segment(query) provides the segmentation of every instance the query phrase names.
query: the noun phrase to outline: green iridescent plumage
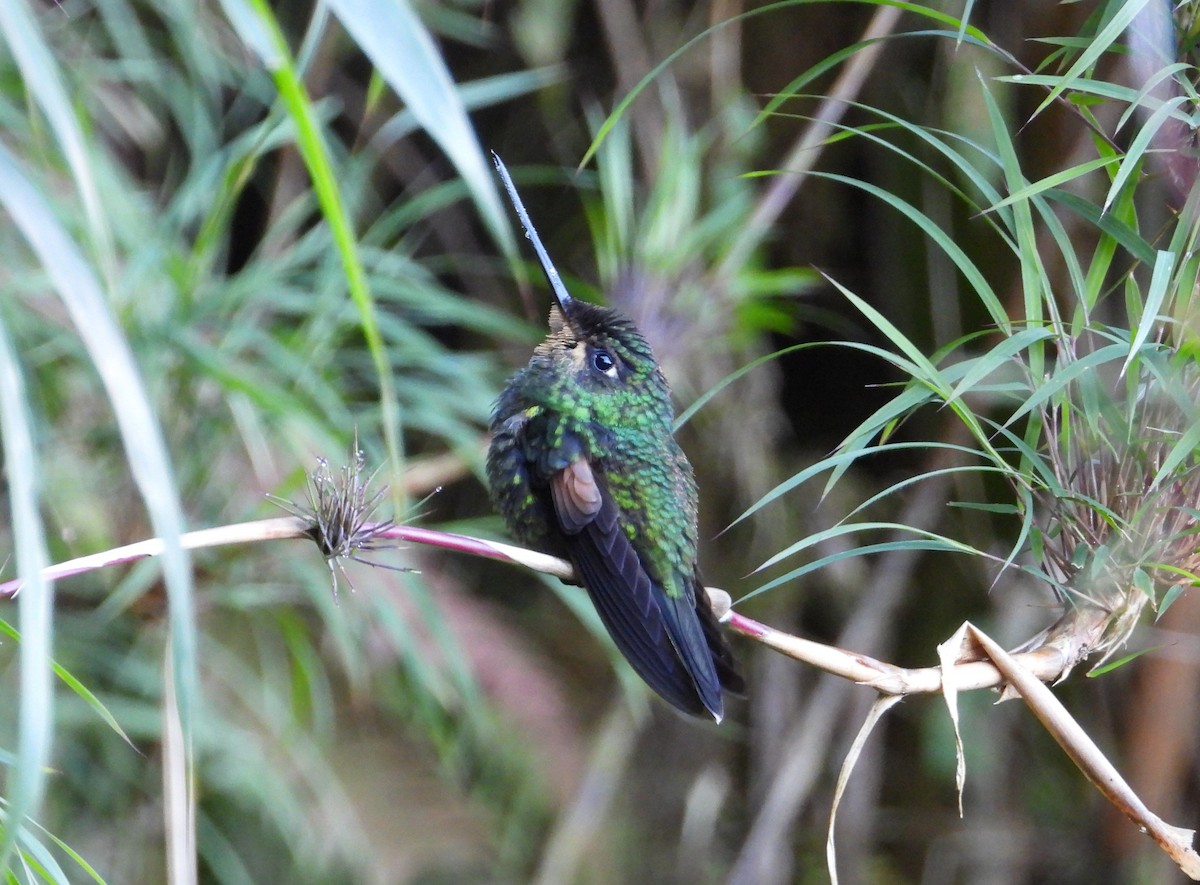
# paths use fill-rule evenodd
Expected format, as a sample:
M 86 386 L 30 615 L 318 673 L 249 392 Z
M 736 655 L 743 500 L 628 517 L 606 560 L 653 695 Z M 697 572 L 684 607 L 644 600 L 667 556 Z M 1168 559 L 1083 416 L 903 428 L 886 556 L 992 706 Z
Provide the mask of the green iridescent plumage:
M 493 500 L 512 531 L 525 543 L 571 559 L 618 648 L 653 689 L 681 710 L 719 720 L 723 714 L 722 687 L 738 690 L 741 684 L 697 573 L 697 492 L 692 470 L 671 432 L 673 413 L 668 386 L 643 335 L 618 311 L 574 300 L 563 288 L 497 158 L 497 164 L 547 272 L 558 303 L 551 311 L 549 336 L 535 351 L 528 366 L 513 376 L 495 407 L 487 469 Z

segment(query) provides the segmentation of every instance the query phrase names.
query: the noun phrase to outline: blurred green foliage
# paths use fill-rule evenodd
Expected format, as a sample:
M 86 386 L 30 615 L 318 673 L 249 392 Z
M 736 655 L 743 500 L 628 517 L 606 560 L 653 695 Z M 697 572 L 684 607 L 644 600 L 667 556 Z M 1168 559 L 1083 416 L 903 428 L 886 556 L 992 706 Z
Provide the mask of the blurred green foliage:
M 202 882 L 822 882 L 829 795 L 870 694 L 741 644 L 752 690 L 719 730 L 681 721 L 653 702 L 615 657 L 579 591 L 502 567 L 414 549 L 376 554 L 415 573 L 348 567 L 356 589 L 333 598 L 319 552 L 295 541 L 183 553 L 179 530 L 277 516 L 265 493 L 298 500 L 319 457 L 340 463 L 358 438 L 397 518 L 500 537 L 479 478 L 490 402 L 538 337 L 547 302 L 492 180 L 486 149 L 503 154 L 570 288 L 629 311 L 654 344 L 687 417 L 679 434 L 700 475 L 705 571 L 764 622 L 915 667 L 965 618 L 1014 645 L 1055 620 L 1063 601 L 1119 591 L 1110 645 L 1123 644 L 1145 603 L 1181 612 L 1192 575 L 1195 373 L 1190 361 L 1197 224 L 1194 11 L 1138 2 L 889 6 L 882 3 L 451 3 L 363 0 L 308 4 L 13 0 L 0 6 L 0 248 L 0 428 L 5 461 L 0 547 L 26 588 L 0 603 L 0 847 L 8 881 L 186 882 L 193 851 Z M 969 703 L 964 726 L 971 766 L 964 821 L 955 818 L 948 734 L 935 702 L 912 699 L 859 766 L 838 822 L 844 878 L 869 882 L 1116 882 L 1166 874 L 1153 850 L 1111 839 L 1101 802 L 1021 709 Z M 1157 684 L 1150 654 L 1097 680 L 1060 689 L 1080 720 L 1151 784 L 1169 762 L 1177 778 L 1150 802 L 1170 822 L 1195 827 L 1195 748 L 1171 744 L 1172 727 L 1138 731 Z M 162 534 L 171 556 L 40 586 L 39 566 L 118 546 Z M 1190 669 L 1173 706 L 1197 696 L 1197 655 L 1184 651 Z

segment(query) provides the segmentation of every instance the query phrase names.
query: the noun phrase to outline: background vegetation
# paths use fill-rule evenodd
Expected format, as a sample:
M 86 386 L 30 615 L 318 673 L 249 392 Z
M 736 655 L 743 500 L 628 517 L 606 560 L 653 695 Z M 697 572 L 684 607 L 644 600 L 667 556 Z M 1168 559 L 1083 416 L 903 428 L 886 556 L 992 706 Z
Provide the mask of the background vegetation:
M 1192 594 L 1196 373 L 1190 352 L 1196 207 L 1194 10 L 1143 2 L 918 4 L 524 0 L 430 4 L 336 0 L 323 4 L 109 0 L 36 4 L 0 3 L 0 397 L 5 465 L 0 549 L 26 588 L 0 604 L 0 861 L 10 881 L 187 882 L 193 855 L 203 882 L 825 882 L 824 836 L 838 768 L 872 694 L 739 641 L 750 689 L 720 728 L 684 721 L 652 699 L 616 658 L 579 592 L 510 567 L 414 548 L 373 555 L 407 574 L 350 564 L 336 598 L 318 551 L 293 541 L 185 554 L 178 531 L 277 515 L 267 492 L 298 501 L 317 458 L 348 462 L 356 434 L 400 521 L 504 538 L 480 480 L 489 404 L 540 336 L 547 302 L 497 192 L 484 149 L 502 154 L 573 293 L 626 309 L 653 341 L 683 409 L 707 397 L 679 431 L 701 481 L 705 573 L 755 619 L 905 666 L 932 665 L 935 646 L 968 618 L 1012 646 L 1074 611 L 1110 612 L 1087 644 L 1118 649 L 1146 606 L 1132 646 L 1150 653 L 1092 680 L 1081 666 L 1057 692 L 1158 813 L 1176 825 L 1197 826 L 1197 648 Z M 878 883 L 1168 881 L 1179 874 L 1093 791 L 1023 707 L 963 697 L 969 775 L 961 820 L 956 813 L 953 740 L 943 706 L 917 697 L 892 712 L 857 768 L 838 820 L 844 880 Z M 167 539 L 163 559 L 40 585 L 38 567 L 158 534 Z

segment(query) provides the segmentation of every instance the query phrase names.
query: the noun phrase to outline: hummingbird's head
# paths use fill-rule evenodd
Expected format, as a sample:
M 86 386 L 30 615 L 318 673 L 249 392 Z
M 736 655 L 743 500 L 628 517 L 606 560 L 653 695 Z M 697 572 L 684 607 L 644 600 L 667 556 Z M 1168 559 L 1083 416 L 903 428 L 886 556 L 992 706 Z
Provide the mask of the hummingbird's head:
M 568 292 L 533 223 L 502 160 L 493 151 L 492 159 L 529 240 L 554 295 L 554 304 L 550 312 L 550 333 L 535 351 L 528 367 L 537 373 L 547 373 L 570 388 L 561 392 L 579 395 L 615 395 L 601 397 L 613 403 L 614 415 L 622 402 L 645 401 L 647 394 L 670 410 L 671 406 L 666 384 L 649 344 L 632 320 L 614 309 L 576 300 Z
M 628 317 L 616 310 L 576 300 L 567 291 L 536 231 L 503 162 L 493 153 L 494 162 L 526 233 L 537 255 L 556 302 L 550 313 L 550 334 L 536 349 L 529 368 L 534 377 L 541 376 L 545 381 L 537 383 L 554 399 L 567 403 L 591 403 L 603 413 L 602 420 L 623 423 L 647 413 L 666 414 L 666 423 L 670 423 L 671 408 L 668 388 L 645 338 Z
M 550 333 L 535 351 L 534 361 L 552 364 L 559 373 L 572 376 L 580 388 L 599 392 L 641 387 L 649 383 L 663 384 L 654 355 L 647 341 L 629 318 L 617 310 L 573 299 L 552 307 L 549 319 Z
M 542 404 L 580 420 L 589 420 L 610 428 L 637 427 L 655 432 L 670 427 L 673 415 L 669 389 L 647 341 L 628 317 L 616 310 L 573 299 L 550 310 L 550 333 L 535 350 L 525 374 L 527 392 Z

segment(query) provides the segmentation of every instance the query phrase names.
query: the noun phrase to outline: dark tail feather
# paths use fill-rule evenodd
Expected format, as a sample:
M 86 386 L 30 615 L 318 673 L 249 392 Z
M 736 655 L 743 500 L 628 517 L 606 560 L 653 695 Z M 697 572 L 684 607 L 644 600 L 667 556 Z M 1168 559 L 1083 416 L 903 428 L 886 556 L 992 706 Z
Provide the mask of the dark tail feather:
M 663 698 L 684 712 L 699 717 L 720 716 L 720 706 L 715 710 L 699 696 L 693 675 L 680 659 L 659 601 L 663 595 L 646 573 L 628 539 L 618 527 L 615 508 L 606 494 L 603 506 L 592 522 L 577 534 L 566 536 L 567 546 L 591 599 L 614 642 L 641 678 Z
M 683 667 L 687 670 L 702 704 L 718 722 L 723 718 L 723 702 L 719 675 L 714 665 L 714 657 L 710 650 L 710 641 L 696 610 L 698 602 L 683 595 L 671 596 L 656 586 L 655 592 L 673 645 Z
M 736 695 L 744 696 L 745 690 L 744 679 L 738 669 L 736 658 L 712 609 L 711 603 L 699 573 L 697 573 L 695 597 L 697 613 L 722 686 L 726 690 Z

